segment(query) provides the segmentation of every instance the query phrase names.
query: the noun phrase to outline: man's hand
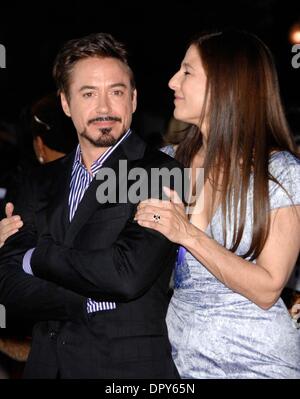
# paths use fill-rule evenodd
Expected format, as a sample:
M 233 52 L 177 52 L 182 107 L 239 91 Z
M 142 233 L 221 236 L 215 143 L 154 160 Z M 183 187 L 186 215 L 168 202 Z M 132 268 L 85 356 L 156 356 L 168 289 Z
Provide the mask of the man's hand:
M 14 215 L 13 217 L 14 205 L 10 202 L 6 204 L 5 210 L 6 218 L 3 218 L 0 222 L 0 248 L 3 246 L 7 238 L 14 234 L 18 232 L 19 230 L 23 225 L 23 223 L 20 216 L 18 215 Z

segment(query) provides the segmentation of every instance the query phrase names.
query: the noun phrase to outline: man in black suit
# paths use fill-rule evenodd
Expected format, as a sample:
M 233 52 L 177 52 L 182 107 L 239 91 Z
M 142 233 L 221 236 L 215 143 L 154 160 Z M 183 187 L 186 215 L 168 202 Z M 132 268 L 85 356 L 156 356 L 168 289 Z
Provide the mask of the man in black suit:
M 25 378 L 179 378 L 172 358 L 165 320 L 168 303 L 169 282 L 176 255 L 176 246 L 155 231 L 141 227 L 133 220 L 137 204 L 128 197 L 126 201 L 117 201 L 126 183 L 129 193 L 132 182 L 127 179 L 120 179 L 120 165 L 130 171 L 143 169 L 144 187 L 152 188 L 151 171 L 156 168 L 167 170 L 180 167 L 177 162 L 160 151 L 152 150 L 130 129 L 132 115 L 136 107 L 136 91 L 132 72 L 127 63 L 125 47 L 108 34 L 95 34 L 67 43 L 56 57 L 54 73 L 64 111 L 72 119 L 77 131 L 79 142 L 77 149 L 68 156 L 43 166 L 22 185 L 19 201 L 15 205 L 15 210 L 25 223 L 18 233 L 9 238 L 1 249 L 0 268 L 0 302 L 6 306 L 8 317 L 31 319 L 35 321 L 31 351 L 25 370 Z M 116 175 L 116 187 L 108 187 L 110 194 L 106 197 L 100 189 L 103 182 L 99 176 L 104 167 Z M 155 195 L 161 197 L 163 188 L 159 185 Z M 159 224 L 160 215 L 152 215 Z

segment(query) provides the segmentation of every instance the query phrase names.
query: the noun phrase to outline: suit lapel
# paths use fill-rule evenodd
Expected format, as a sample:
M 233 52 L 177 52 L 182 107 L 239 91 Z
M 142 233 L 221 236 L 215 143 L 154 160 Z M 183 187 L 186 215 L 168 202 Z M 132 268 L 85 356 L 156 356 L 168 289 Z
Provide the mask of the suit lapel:
M 54 239 L 63 242 L 67 230 L 70 223 L 69 220 L 69 211 L 68 200 L 70 188 L 71 173 L 75 155 L 75 150 L 72 153 L 63 159 L 59 169 L 54 172 L 53 180 L 49 195 L 50 201 L 49 200 L 50 205 L 47 212 L 47 223 L 51 234 Z
M 75 236 L 82 227 L 97 209 L 106 206 L 98 202 L 96 196 L 96 192 L 98 187 L 101 182 L 94 178 L 85 193 L 66 232 L 64 243 L 67 245 L 71 245 Z M 116 186 L 114 190 L 117 190 L 119 178 L 119 161 L 124 160 L 133 161 L 142 158 L 146 146 L 145 142 L 136 135 L 133 132 L 129 137 L 116 148 L 108 159 L 104 162 L 103 167 L 113 169 L 116 176 Z

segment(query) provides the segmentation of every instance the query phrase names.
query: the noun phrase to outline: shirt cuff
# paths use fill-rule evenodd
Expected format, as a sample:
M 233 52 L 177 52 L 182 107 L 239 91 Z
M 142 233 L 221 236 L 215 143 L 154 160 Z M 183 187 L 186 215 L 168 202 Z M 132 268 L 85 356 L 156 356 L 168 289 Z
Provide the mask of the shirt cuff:
M 31 266 L 31 260 L 32 254 L 35 249 L 36 248 L 31 248 L 33 249 L 28 250 L 25 254 L 23 258 L 22 267 L 25 273 L 32 275 L 33 275 L 32 269 Z

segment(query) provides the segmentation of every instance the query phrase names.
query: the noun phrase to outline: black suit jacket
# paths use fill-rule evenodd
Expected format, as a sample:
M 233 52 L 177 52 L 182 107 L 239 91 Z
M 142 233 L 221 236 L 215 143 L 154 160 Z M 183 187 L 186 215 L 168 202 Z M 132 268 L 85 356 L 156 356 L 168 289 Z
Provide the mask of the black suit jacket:
M 178 374 L 172 360 L 165 319 L 169 298 L 169 282 L 175 259 L 177 247 L 160 234 L 152 230 L 141 227 L 133 219 L 137 204 L 129 203 L 99 203 L 96 198 L 96 192 L 100 182 L 94 179 L 85 194 L 70 224 L 68 201 L 71 171 L 74 158 L 73 154 L 43 167 L 30 179 L 22 184 L 22 194 L 15 213 L 20 213 L 24 221 L 24 227 L 14 236 L 10 238 L 1 250 L 0 267 L 0 303 L 4 304 L 10 317 L 29 317 L 37 321 L 34 327 L 32 347 L 25 371 L 25 378 L 54 378 L 59 374 L 61 378 L 177 378 Z M 128 169 L 139 167 L 146 169 L 149 186 L 151 168 L 165 168 L 181 167 L 176 161 L 160 151 L 152 150 L 135 134 L 131 134 L 113 153 L 103 166 L 113 168 L 118 175 L 118 160 L 126 161 Z M 117 309 L 88 314 L 86 308 L 86 297 L 98 300 L 116 301 Z M 26 275 L 21 268 L 24 251 L 35 246 L 31 262 L 34 276 Z M 160 187 L 155 196 L 162 197 Z M 116 190 L 126 183 L 122 180 Z

